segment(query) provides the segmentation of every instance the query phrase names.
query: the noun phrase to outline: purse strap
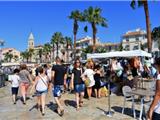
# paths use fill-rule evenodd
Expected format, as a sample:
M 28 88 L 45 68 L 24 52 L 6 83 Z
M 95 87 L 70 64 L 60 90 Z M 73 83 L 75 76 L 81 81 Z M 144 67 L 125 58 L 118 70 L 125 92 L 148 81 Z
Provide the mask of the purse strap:
M 44 82 L 44 78 L 40 75 L 39 76 L 44 84 L 46 85 L 47 88 L 49 86 Z

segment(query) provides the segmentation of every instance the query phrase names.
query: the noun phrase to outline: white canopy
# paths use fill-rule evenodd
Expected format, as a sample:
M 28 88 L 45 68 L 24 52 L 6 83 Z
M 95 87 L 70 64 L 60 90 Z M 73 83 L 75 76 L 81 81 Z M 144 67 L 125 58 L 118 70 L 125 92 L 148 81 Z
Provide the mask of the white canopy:
M 87 54 L 87 59 L 90 58 L 104 58 L 119 57 L 131 57 L 138 56 L 151 57 L 151 53 L 145 52 L 147 51 L 137 50 L 134 50 L 130 51 L 120 51 L 105 53 L 101 53 Z

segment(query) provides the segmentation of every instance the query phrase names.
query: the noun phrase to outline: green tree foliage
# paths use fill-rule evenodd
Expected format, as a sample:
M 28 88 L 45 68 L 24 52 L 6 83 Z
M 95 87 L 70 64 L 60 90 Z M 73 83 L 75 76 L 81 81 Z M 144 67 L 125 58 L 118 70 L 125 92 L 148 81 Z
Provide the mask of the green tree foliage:
M 45 43 L 47 44 L 44 44 L 43 49 L 43 53 L 45 56 L 46 61 L 49 62 L 49 56 L 51 56 L 51 53 L 52 47 L 49 43 Z
M 57 54 L 56 56 L 59 56 L 59 46 L 60 44 L 64 44 L 64 40 L 63 36 L 61 32 L 58 32 L 54 33 L 54 34 L 51 39 L 51 44 L 56 46 L 56 53 L 57 51 L 56 55 Z
M 102 18 L 101 12 L 102 14 L 102 9 L 101 9 L 97 7 L 93 8 L 94 7 L 89 7 L 89 8 L 84 10 L 83 16 L 85 21 L 91 24 L 93 37 L 93 53 L 96 52 L 96 35 L 98 31 L 97 29 L 97 25 L 99 25 L 103 27 L 107 27 L 107 21 L 103 16 Z M 83 29 L 86 31 L 87 31 L 87 26 Z
M 8 62 L 12 62 L 11 61 L 13 57 L 13 54 L 9 52 L 8 52 L 4 54 L 5 56 L 4 55 L 4 60 Z
M 147 38 L 148 42 L 147 40 L 148 45 L 147 43 L 148 47 L 148 52 L 151 52 L 152 50 L 152 46 L 151 31 L 150 22 L 149 11 L 148 4 L 148 0 L 132 0 L 130 4 L 130 6 L 134 9 L 137 7 L 135 6 L 142 7 L 143 7 L 145 12 L 146 25 L 147 33 Z M 135 19 L 137 19 L 136 17 Z
M 75 58 L 76 54 L 75 56 L 76 52 L 76 39 L 78 38 L 76 38 L 79 26 L 78 23 L 80 21 L 84 21 L 84 19 L 82 13 L 78 10 L 74 10 L 76 11 L 72 11 L 69 17 L 69 19 L 72 19 L 73 21 L 73 27 L 74 41 L 74 53 L 73 51 L 74 55 L 74 60 Z
M 69 62 L 69 47 L 73 48 L 72 47 L 72 38 L 70 37 L 65 36 L 67 37 L 64 38 L 65 46 L 66 44 L 65 48 L 66 46 L 67 58 L 67 62 Z
M 23 51 L 25 52 L 21 52 L 21 54 L 20 54 L 24 62 L 25 59 L 26 60 L 28 64 L 28 61 L 30 56 L 28 51 Z
M 152 31 L 152 39 L 156 41 L 158 43 L 158 47 L 160 51 L 160 25 L 159 27 L 155 27 Z

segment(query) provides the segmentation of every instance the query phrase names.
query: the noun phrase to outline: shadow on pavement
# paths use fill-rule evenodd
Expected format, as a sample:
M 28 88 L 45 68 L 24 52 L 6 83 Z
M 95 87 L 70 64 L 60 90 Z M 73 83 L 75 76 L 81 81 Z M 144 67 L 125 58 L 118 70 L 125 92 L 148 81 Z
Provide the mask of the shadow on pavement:
M 56 104 L 52 102 L 48 103 L 50 104 L 46 104 L 47 107 L 54 112 L 57 113 L 57 106 L 58 108 L 57 104 Z
M 133 112 L 131 108 L 125 108 L 124 110 L 124 114 L 129 116 L 132 117 L 133 117 Z M 116 112 L 122 113 L 122 107 L 117 106 L 113 106 L 112 109 Z M 140 111 L 136 110 L 135 109 L 136 115 L 137 117 L 137 115 L 139 112 Z
M 38 105 L 36 104 L 31 108 L 28 110 L 31 111 L 34 109 L 38 109 Z
M 71 106 L 75 108 L 76 108 L 76 102 L 72 100 L 65 100 L 64 102 L 66 106 Z
M 96 108 L 102 111 L 102 113 L 103 111 L 105 115 L 107 111 L 104 110 L 104 109 L 97 107 Z

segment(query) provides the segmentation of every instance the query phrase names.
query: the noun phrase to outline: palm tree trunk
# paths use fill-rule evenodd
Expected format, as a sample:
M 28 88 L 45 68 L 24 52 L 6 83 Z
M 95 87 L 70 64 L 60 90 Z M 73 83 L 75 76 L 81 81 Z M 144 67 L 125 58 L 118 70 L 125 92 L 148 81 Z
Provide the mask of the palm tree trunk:
M 48 52 L 46 58 L 47 56 L 47 64 L 49 60 L 48 56 Z
M 152 51 L 152 43 L 151 34 L 150 21 L 149 12 L 148 8 L 148 4 L 147 0 L 145 0 L 144 3 L 144 8 L 146 20 L 147 36 L 148 48 L 148 52 L 151 53 Z
M 54 51 L 55 53 L 54 48 L 54 44 L 52 47 L 52 59 L 50 60 L 54 60 L 55 56 Z
M 66 48 L 67 52 L 67 64 L 69 61 L 69 55 L 68 44 L 67 46 L 67 50 Z
M 74 34 L 74 51 L 73 49 L 74 57 L 74 61 L 76 57 L 76 34 Z
M 42 56 L 40 56 L 40 63 L 42 63 Z
M 96 26 L 93 22 L 92 24 L 93 36 L 93 53 L 97 52 L 96 51 Z
M 52 51 L 50 51 L 50 62 L 52 62 Z
M 56 55 L 57 53 L 56 57 L 59 57 L 59 53 L 58 49 L 59 51 L 58 44 L 56 44 L 57 51 L 55 52 L 57 52 Z

